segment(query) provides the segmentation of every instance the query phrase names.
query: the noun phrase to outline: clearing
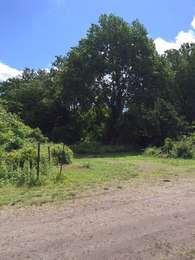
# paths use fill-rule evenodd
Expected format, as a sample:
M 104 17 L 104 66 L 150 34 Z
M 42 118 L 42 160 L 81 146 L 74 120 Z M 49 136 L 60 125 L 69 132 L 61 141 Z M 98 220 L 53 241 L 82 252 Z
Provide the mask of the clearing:
M 4 260 L 15 259 L 21 260 L 30 259 L 57 259 L 98 259 L 126 259 L 130 260 L 143 259 L 176 259 L 195 259 L 195 162 L 186 160 L 175 160 L 146 158 L 142 156 L 128 156 L 124 155 L 119 157 L 85 158 L 76 159 L 73 165 L 66 169 L 66 178 L 67 182 L 71 180 L 72 186 L 68 189 L 64 181 L 64 191 L 60 185 L 63 196 L 52 197 L 53 191 L 49 191 L 48 186 L 38 187 L 29 190 L 29 196 L 25 195 L 24 188 L 1 187 L 1 201 L 2 205 L 8 204 L 9 200 L 15 201 L 14 206 L 3 206 L 0 210 L 0 259 Z M 62 202 L 36 206 L 49 201 L 58 201 Z M 26 206 L 28 198 L 32 207 Z M 3 195 L 3 190 L 11 193 Z M 64 198 L 72 198 L 64 203 Z M 42 195 L 40 189 L 44 191 Z

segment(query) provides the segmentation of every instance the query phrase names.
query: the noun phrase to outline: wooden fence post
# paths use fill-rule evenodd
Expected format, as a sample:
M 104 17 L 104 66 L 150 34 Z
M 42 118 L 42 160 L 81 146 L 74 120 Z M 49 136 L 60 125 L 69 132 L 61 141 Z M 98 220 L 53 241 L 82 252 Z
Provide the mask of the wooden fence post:
M 49 165 L 51 161 L 51 155 L 50 146 L 48 146 L 48 155 Z
M 38 143 L 37 150 L 37 180 L 39 180 L 40 170 L 40 143 Z

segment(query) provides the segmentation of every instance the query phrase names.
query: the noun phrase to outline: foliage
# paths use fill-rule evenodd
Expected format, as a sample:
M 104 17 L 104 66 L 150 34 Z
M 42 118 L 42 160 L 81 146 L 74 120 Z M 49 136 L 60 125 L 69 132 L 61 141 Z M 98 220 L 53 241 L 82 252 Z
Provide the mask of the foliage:
M 195 157 L 195 149 L 194 134 L 187 136 L 181 136 L 179 140 L 175 140 L 170 138 L 166 138 L 163 146 L 159 148 L 154 147 L 150 148 L 146 148 L 144 154 L 150 156 L 167 157 L 172 158 L 176 158 L 191 159 Z
M 13 114 L 6 112 L 6 111 L 1 105 L 0 107 L 0 147 L 6 151 L 8 152 L 10 151 L 19 149 L 23 147 L 26 142 L 30 142 L 31 143 L 39 141 L 43 142 L 46 140 L 39 129 L 32 129 L 24 124 L 19 118 L 19 117 Z
M 24 185 L 33 186 L 38 184 L 40 185 L 44 180 L 44 178 L 48 178 L 50 173 L 51 173 L 53 168 L 56 168 L 56 173 L 57 171 L 56 165 L 60 164 L 61 165 L 68 164 L 72 164 L 73 154 L 70 148 L 61 144 L 51 144 L 47 143 L 47 144 L 41 146 L 41 149 L 39 161 L 39 168 L 40 180 L 37 175 L 38 159 L 37 145 L 28 143 L 26 143 L 24 147 L 20 149 L 16 150 L 12 150 L 11 152 L 7 152 L 0 150 L 0 183 L 4 183 L 3 182 L 15 184 L 19 186 Z M 51 153 L 49 156 L 48 150 L 50 146 Z
M 63 147 L 62 145 L 56 145 L 45 143 L 47 139 L 44 137 L 39 129 L 32 129 L 21 121 L 18 116 L 6 112 L 4 108 L 0 107 L 0 183 L 9 183 L 19 185 L 19 186 L 24 185 L 33 186 L 41 183 L 43 176 L 48 175 L 50 170 L 53 165 L 54 159 L 58 159 L 60 164 L 66 164 L 72 162 L 72 152 L 69 148 L 65 146 L 60 155 L 59 152 L 59 147 Z M 51 164 L 49 160 L 50 160 L 47 148 L 50 145 L 57 148 L 57 152 L 54 156 Z M 41 151 L 40 158 L 38 157 L 37 144 L 41 142 Z M 38 159 L 39 159 L 39 169 L 39 173 L 38 172 Z M 41 177 L 41 181 L 39 178 L 40 173 Z
M 169 138 L 166 139 L 165 142 L 164 146 L 162 148 L 162 153 L 167 155 L 169 157 L 176 158 L 191 159 L 193 156 L 193 148 L 192 143 L 191 136 L 185 137 L 187 136 L 184 136 L 179 139 L 181 140 L 177 140 L 175 141 Z
M 9 182 L 13 184 L 22 185 L 26 184 L 27 185 L 34 185 L 38 183 L 37 176 L 37 151 L 36 146 L 28 143 L 26 143 L 24 147 L 20 149 L 16 150 L 12 150 L 11 152 L 4 152 L 1 158 L 0 167 L 1 176 L 0 177 L 0 182 L 2 182 L 2 180 Z M 41 157 L 40 163 L 41 167 L 41 173 L 45 173 L 47 169 L 45 162 L 46 158 Z
M 134 145 L 144 147 L 148 145 L 160 145 L 166 137 L 174 138 L 187 133 L 191 124 L 195 119 L 194 113 L 195 109 L 194 104 L 195 94 L 193 85 L 195 81 L 194 45 L 183 45 L 180 50 L 171 50 L 161 57 L 157 54 L 153 40 L 149 37 L 146 29 L 137 19 L 130 24 L 119 17 L 111 14 L 100 16 L 98 23 L 91 25 L 85 37 L 80 40 L 77 46 L 71 49 L 66 56 L 57 56 L 50 71 L 25 69 L 21 77 L 10 79 L 0 85 L 0 101 L 10 112 L 15 113 L 28 125 L 34 128 L 40 128 L 43 133 L 55 142 L 61 142 L 71 145 L 81 143 L 90 136 L 91 142 L 100 143 L 104 145 Z M 0 139 L 6 138 L 11 140 L 6 149 L 21 148 L 21 135 L 6 131 Z M 31 137 L 37 139 L 37 130 Z
M 56 144 L 58 145 L 53 145 L 51 148 L 51 154 L 55 163 L 58 165 L 62 165 L 71 164 L 73 159 L 73 153 L 71 149 L 69 147 L 62 144 Z
M 157 52 L 153 41 L 144 27 L 137 19 L 130 24 L 114 14 L 100 16 L 98 23 L 91 25 L 85 37 L 80 40 L 77 46 L 72 48 L 65 56 L 57 56 L 50 71 L 25 69 L 20 77 L 12 78 L 0 83 L 0 185 L 14 184 L 30 186 L 45 183 L 49 180 L 55 180 L 60 165 L 60 181 L 63 181 L 63 165 L 72 163 L 73 157 L 73 151 L 78 154 L 100 154 L 129 152 L 138 148 L 145 149 L 145 155 L 154 157 L 191 159 L 195 157 L 195 133 L 193 133 L 195 118 L 195 44 L 185 44 L 178 50 L 169 50 L 161 57 Z M 100 169 L 96 178 L 106 178 L 111 170 L 117 170 L 117 165 L 111 166 L 105 177 Z M 41 154 L 38 161 L 37 143 L 41 143 Z M 87 172 L 92 166 L 87 163 L 82 168 Z M 48 143 L 48 139 L 54 142 L 59 144 Z M 71 145 L 71 149 L 62 144 Z M 125 168 L 122 174 L 129 171 Z M 38 176 L 38 168 L 40 172 L 40 180 Z
M 183 140 L 175 144 L 174 150 L 175 150 L 174 154 L 176 158 L 190 159 L 193 158 L 194 154 L 193 155 L 192 144 L 190 141 Z
M 166 138 L 164 144 L 162 148 L 162 152 L 166 154 L 171 155 L 171 154 L 174 149 L 175 142 L 170 138 Z
M 122 189 L 131 183 L 131 185 L 143 183 L 145 185 L 150 184 L 149 187 L 154 184 L 156 180 L 158 184 L 165 180 L 174 180 L 175 176 L 180 177 L 182 181 L 187 175 L 188 181 L 190 176 L 194 176 L 195 160 L 189 160 L 152 157 L 148 157 L 140 155 L 119 154 L 115 155 L 98 156 L 84 156 L 77 158 L 75 158 L 73 164 L 63 168 L 62 177 L 60 182 L 54 182 L 53 178 L 56 174 L 56 169 L 51 169 L 51 173 L 45 179 L 44 185 L 36 187 L 30 189 L 25 186 L 17 187 L 5 183 L 1 185 L 0 182 L 0 207 L 3 205 L 40 205 L 53 202 L 59 202 L 75 198 L 90 196 L 95 193 L 96 195 L 104 193 L 105 189 L 110 190 Z
M 149 147 L 144 150 L 144 155 L 148 156 L 152 156 L 156 157 L 160 156 L 161 152 L 161 150 L 159 148 L 155 147 Z
M 134 151 L 136 150 L 135 147 L 131 146 L 117 145 L 102 145 L 101 143 L 93 141 L 87 138 L 86 139 L 79 143 L 72 146 L 73 151 L 77 154 L 81 154 L 80 155 L 84 154 L 91 155 L 89 154 L 98 155 L 108 154 L 121 153 Z
M 172 65 L 175 76 L 174 81 L 176 97 L 176 103 L 178 111 L 183 115 L 184 115 L 187 120 L 190 124 L 195 120 L 195 104 L 194 100 L 195 96 L 195 76 L 194 78 L 195 72 L 195 44 L 184 44 L 179 50 L 174 52 L 169 59 L 170 64 Z M 174 61 L 176 60 L 177 62 Z

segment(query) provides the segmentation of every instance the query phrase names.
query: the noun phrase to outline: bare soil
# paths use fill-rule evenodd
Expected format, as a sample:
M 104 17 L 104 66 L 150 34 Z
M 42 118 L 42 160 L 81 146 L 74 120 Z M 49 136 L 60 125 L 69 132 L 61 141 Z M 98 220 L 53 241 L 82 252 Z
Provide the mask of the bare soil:
M 150 259 L 148 260 L 174 259 L 178 260 L 183 259 L 195 259 L 195 180 L 186 178 L 177 180 L 163 181 L 159 184 L 132 185 L 123 189 L 113 190 L 107 190 L 102 194 L 86 198 L 78 199 L 73 200 L 60 205 L 47 205 L 40 207 L 31 207 L 25 208 L 7 207 L 0 210 L 0 260 L 16 259 L 20 260 L 31 259 L 39 260 L 80 259 L 86 260 L 91 259 L 95 260 L 114 259 L 118 260 L 122 259 L 135 260 Z

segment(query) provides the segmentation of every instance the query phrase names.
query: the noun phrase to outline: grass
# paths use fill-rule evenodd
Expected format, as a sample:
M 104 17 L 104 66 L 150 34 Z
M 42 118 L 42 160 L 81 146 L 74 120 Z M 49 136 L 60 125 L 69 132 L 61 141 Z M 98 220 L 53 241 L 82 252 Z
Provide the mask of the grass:
M 0 206 L 7 205 L 13 205 L 17 204 L 24 205 L 32 205 L 34 204 L 39 205 L 50 202 L 63 201 L 72 198 L 83 196 L 90 193 L 91 194 L 98 192 L 104 191 L 111 188 L 116 187 L 120 188 L 129 183 L 139 182 L 156 181 L 173 178 L 176 176 L 193 176 L 195 172 L 195 160 L 165 159 L 147 157 L 142 155 L 135 155 L 122 154 L 118 155 L 111 155 L 98 157 L 88 156 L 74 159 L 74 164 L 64 167 L 62 176 L 59 181 L 55 181 L 56 176 L 51 169 L 50 178 L 46 180 L 42 186 L 32 187 L 33 188 L 25 187 L 16 187 L 12 185 L 0 185 Z

